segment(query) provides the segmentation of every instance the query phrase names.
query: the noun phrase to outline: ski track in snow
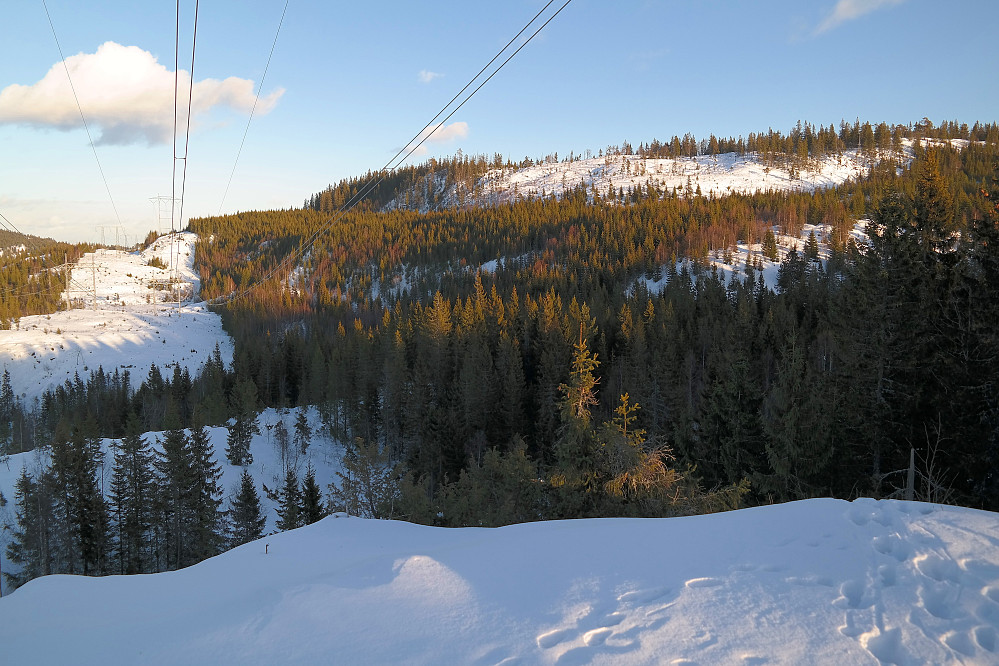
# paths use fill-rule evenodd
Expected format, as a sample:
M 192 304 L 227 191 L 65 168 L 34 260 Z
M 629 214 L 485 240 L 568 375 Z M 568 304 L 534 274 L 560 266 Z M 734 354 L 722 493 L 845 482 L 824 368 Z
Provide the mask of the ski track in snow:
M 232 363 L 233 341 L 222 329 L 221 318 L 200 303 L 170 301 L 169 280 L 174 279 L 180 292 L 189 298 L 196 297 L 200 285 L 194 266 L 194 245 L 198 236 L 187 231 L 161 237 L 142 252 L 101 249 L 84 255 L 72 270 L 69 297 L 78 307 L 49 314 L 23 317 L 12 330 L 0 330 L 0 371 L 9 370 L 14 393 L 28 404 L 48 389 L 79 377 L 84 381 L 101 366 L 107 374 L 128 370 L 133 388 L 137 388 L 146 377 L 152 363 L 169 375 L 165 368 L 177 365 L 195 375 L 218 344 L 224 364 Z M 148 265 L 154 257 L 166 265 L 166 269 Z

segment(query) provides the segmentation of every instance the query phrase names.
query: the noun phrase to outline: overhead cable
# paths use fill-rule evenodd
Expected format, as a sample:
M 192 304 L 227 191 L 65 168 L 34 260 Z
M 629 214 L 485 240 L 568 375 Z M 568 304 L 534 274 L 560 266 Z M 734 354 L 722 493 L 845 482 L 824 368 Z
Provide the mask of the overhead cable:
M 72 80 L 68 66 L 56 33 L 55 27 L 48 9 L 45 0 L 41 0 L 61 59 L 82 121 L 84 125 L 99 170 L 118 223 L 122 224 L 106 177 L 102 166 L 86 119 Z
M 216 304 L 230 302 L 243 298 L 256 288 L 271 278 L 287 265 L 303 256 L 319 238 L 341 219 L 384 180 L 389 172 L 397 168 L 407 159 L 466 103 L 550 23 L 573 0 L 568 0 L 542 24 L 512 53 L 497 67 L 442 120 L 436 122 L 458 98 L 479 79 L 482 75 L 544 12 L 555 0 L 550 1 L 462 88 L 419 132 L 382 167 L 377 178 L 373 178 L 324 222 L 307 240 L 274 267 L 259 281 L 238 292 L 214 299 L 209 303 Z M 426 131 L 432 126 L 431 132 Z

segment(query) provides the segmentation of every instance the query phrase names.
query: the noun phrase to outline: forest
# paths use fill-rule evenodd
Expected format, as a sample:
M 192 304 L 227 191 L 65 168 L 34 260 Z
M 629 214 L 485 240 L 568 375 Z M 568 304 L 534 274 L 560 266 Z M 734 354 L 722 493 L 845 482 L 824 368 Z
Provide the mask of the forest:
M 383 181 L 373 199 L 341 216 L 333 213 L 365 187 L 359 178 L 312 196 L 303 208 L 192 219 L 203 296 L 214 303 L 236 343 L 235 362 L 226 368 L 216 352 L 196 377 L 151 367 L 139 391 L 131 391 L 127 377 L 100 370 L 47 392 L 35 410 L 0 391 L 0 415 L 9 426 L 3 433 L 8 452 L 50 445 L 54 464 L 44 478 L 21 477 L 16 498 L 19 528 L 10 556 L 30 573 L 148 571 L 184 566 L 259 532 L 250 493 L 226 509 L 212 480 L 216 464 L 196 440 L 204 425 L 228 424 L 230 463 L 245 464 L 245 443 L 259 408 L 315 405 L 325 434 L 344 445 L 346 475 L 322 497 L 313 484 L 290 477 L 276 495 L 287 528 L 338 510 L 449 526 L 484 525 L 570 517 L 681 515 L 812 497 L 908 497 L 999 511 L 999 204 L 999 133 L 996 125 L 878 126 L 860 122 L 734 139 L 655 141 L 637 147 L 645 155 L 744 149 L 791 162 L 856 145 L 882 158 L 867 177 L 815 193 L 763 192 L 716 197 L 650 188 L 604 195 L 579 188 L 564 198 L 536 198 L 492 206 L 454 206 L 424 213 L 386 205 L 429 174 L 446 169 L 450 183 L 464 182 L 507 160 L 460 157 L 428 164 Z M 120 438 L 121 492 L 105 500 L 88 488 L 98 436 Z M 797 236 L 805 224 L 822 225 L 829 255 L 822 261 L 814 244 L 782 256 L 766 248 L 776 232 Z M 709 266 L 708 257 L 726 257 L 737 243 L 764 243 L 730 282 Z M 165 430 L 161 455 L 135 443 L 138 432 Z M 764 284 L 759 270 L 779 264 L 776 289 Z M 912 162 L 899 160 L 901 139 L 912 141 Z M 866 243 L 850 236 L 857 220 L 866 221 Z M 665 279 L 661 291 L 649 292 L 642 278 Z M 30 507 L 51 506 L 49 519 Z
M 59 267 L 77 260 L 86 252 L 91 250 L 91 246 L 63 243 L 0 229 L 0 329 L 8 329 L 23 316 L 50 313 L 64 307 L 62 292 L 67 288 L 65 273 Z

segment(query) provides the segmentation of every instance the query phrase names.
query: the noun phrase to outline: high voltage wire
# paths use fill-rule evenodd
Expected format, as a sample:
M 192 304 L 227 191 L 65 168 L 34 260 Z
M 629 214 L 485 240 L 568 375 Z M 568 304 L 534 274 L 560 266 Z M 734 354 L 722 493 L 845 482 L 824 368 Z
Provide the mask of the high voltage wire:
M 353 196 L 316 231 L 307 240 L 300 248 L 293 251 L 259 281 L 238 293 L 234 292 L 224 297 L 213 299 L 209 304 L 218 304 L 235 301 L 244 297 L 278 273 L 282 268 L 301 257 L 314 245 L 316 241 L 351 210 L 386 178 L 388 171 L 395 170 L 403 163 L 508 63 L 573 1 L 567 0 L 484 80 L 442 120 L 437 121 L 458 98 L 543 14 L 555 0 L 550 0 L 547 4 L 424 126 L 418 133 L 383 166 L 377 179 L 373 179 Z M 393 163 L 405 152 L 404 156 L 392 167 Z M 427 132 L 432 125 L 432 130 Z
M 258 86 L 257 94 L 254 99 L 246 126 L 234 163 L 232 170 L 219 206 L 218 214 L 221 215 L 222 209 L 234 176 L 238 163 L 254 114 L 274 52 L 288 6 L 290 0 L 286 0 L 265 67 Z
M 174 113 L 172 146 L 173 150 L 171 196 L 171 233 L 173 234 L 183 221 L 183 212 L 186 189 L 186 176 L 189 152 L 189 144 L 193 95 L 194 70 L 197 38 L 197 28 L 199 9 L 199 0 L 195 2 L 187 110 L 185 128 L 184 155 L 179 157 L 177 150 L 177 135 L 179 90 L 180 0 L 176 1 L 175 50 Z M 176 278 L 179 271 L 179 249 L 175 260 L 174 245 L 176 238 L 172 238 L 170 246 L 170 268 Z M 175 210 L 178 201 L 176 197 L 177 181 L 177 160 L 183 160 L 179 211 Z
M 121 225 L 122 223 L 102 166 L 83 111 L 76 92 L 68 66 L 56 33 L 52 19 L 46 4 L 45 0 L 42 0 L 42 4 L 47 17 L 62 62 L 79 112 L 82 120 L 98 167 L 118 223 Z

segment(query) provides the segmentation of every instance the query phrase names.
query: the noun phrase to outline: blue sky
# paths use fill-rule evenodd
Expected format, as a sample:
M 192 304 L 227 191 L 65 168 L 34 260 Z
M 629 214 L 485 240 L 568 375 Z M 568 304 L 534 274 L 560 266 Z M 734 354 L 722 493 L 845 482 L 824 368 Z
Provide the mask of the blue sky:
M 500 153 L 513 158 L 599 149 L 627 140 L 634 143 L 692 132 L 698 137 L 790 128 L 798 119 L 825 125 L 856 119 L 906 123 L 922 119 L 999 120 L 999 41 L 994 38 L 994 4 L 985 0 L 758 0 L 622 0 L 612 3 L 575 0 L 454 117 L 445 139 L 427 144 L 429 155 Z M 359 4 L 291 0 L 257 108 L 229 193 L 223 196 L 285 0 L 202 1 L 194 75 L 196 112 L 190 140 L 184 217 L 252 209 L 293 207 L 329 183 L 381 167 L 545 4 L 539 0 L 475 1 L 370 0 Z M 4 8 L 5 37 L 0 43 L 0 211 L 22 231 L 69 241 L 129 239 L 161 225 L 150 197 L 170 194 L 175 2 L 46 0 L 64 53 L 75 68 L 74 83 L 87 116 L 118 215 L 114 212 L 66 82 L 64 70 L 41 2 L 8 3 Z M 194 0 L 181 0 L 181 70 L 188 71 Z

